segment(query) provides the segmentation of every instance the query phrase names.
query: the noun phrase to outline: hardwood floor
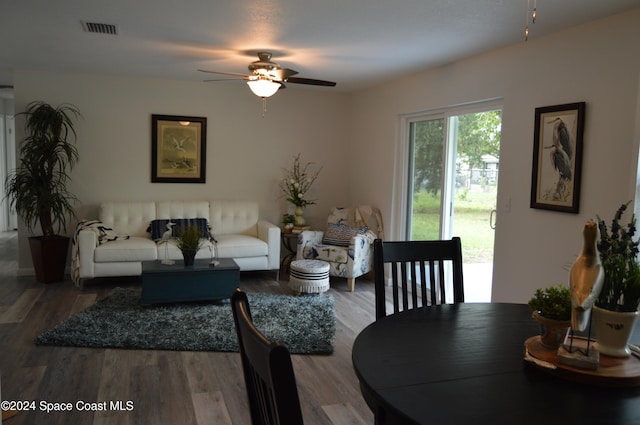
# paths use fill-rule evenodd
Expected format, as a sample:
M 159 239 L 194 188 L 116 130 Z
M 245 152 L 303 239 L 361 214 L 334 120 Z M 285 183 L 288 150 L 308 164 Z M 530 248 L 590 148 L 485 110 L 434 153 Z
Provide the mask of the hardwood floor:
M 36 336 L 104 296 L 114 287 L 140 284 L 134 279 L 113 279 L 88 282 L 81 291 L 69 281 L 53 284 L 40 284 L 32 277 L 16 277 L 17 238 L 15 233 L 0 233 L 0 366 L 2 399 L 35 402 L 36 411 L 23 411 L 6 421 L 6 425 L 39 424 L 212 424 L 221 425 L 250 423 L 240 360 L 238 353 L 187 352 L 144 350 L 99 349 L 35 346 Z M 351 347 L 356 334 L 374 320 L 374 300 L 373 283 L 359 278 L 354 293 L 347 292 L 345 279 L 331 278 L 330 294 L 335 298 L 336 316 L 335 352 L 328 356 L 292 355 L 305 424 L 372 424 L 373 416 L 362 398 L 351 362 Z M 273 273 L 248 273 L 241 273 L 241 288 L 248 292 L 290 293 L 285 281 L 275 282 Z M 71 403 L 71 411 L 45 413 L 40 407 L 45 403 Z M 85 407 L 106 407 L 105 411 L 80 411 L 78 402 L 92 403 Z

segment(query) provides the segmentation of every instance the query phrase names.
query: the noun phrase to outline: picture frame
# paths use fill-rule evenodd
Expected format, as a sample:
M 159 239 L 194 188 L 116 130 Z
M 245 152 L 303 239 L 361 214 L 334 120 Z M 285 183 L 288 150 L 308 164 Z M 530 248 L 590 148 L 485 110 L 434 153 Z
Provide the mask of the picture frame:
M 580 189 L 581 183 L 583 140 L 586 102 L 581 102 L 535 108 L 535 118 L 534 141 L 530 207 L 569 213 L 579 214 Z
M 206 129 L 207 117 L 179 116 L 152 114 L 152 172 L 151 181 L 155 183 L 205 183 L 206 177 Z

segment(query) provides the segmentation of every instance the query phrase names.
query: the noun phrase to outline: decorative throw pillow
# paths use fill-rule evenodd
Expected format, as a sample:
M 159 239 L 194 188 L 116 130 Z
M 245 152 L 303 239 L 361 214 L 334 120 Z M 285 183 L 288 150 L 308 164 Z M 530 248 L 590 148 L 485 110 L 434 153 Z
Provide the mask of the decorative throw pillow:
M 203 218 L 192 218 L 190 219 L 179 218 L 175 219 L 163 219 L 153 220 L 147 230 L 151 235 L 153 241 L 162 239 L 164 233 L 168 231 L 169 229 L 168 225 L 170 222 L 175 224 L 171 228 L 171 236 L 176 237 L 189 226 L 193 226 L 197 227 L 203 238 L 210 239 L 210 230 L 207 219 Z
M 203 218 L 179 218 L 171 220 L 176 223 L 173 230 L 174 235 L 177 236 L 191 226 L 196 227 L 203 238 L 209 238 L 209 227 L 207 219 Z
M 148 228 L 147 227 L 147 232 L 151 233 L 151 238 L 153 241 L 162 239 L 163 234 L 170 228 L 166 226 L 172 220 L 166 219 L 160 219 L 156 220 L 152 220 Z
M 368 230 L 367 227 L 355 228 L 342 224 L 333 224 L 329 223 L 326 230 L 323 235 L 322 243 L 328 245 L 345 246 L 349 246 L 352 237 L 356 235 L 362 235 Z

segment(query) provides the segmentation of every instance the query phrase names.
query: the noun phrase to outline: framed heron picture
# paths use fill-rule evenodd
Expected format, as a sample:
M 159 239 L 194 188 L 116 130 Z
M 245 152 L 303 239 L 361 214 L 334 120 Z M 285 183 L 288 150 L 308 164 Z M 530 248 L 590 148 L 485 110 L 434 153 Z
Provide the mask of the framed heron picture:
M 206 117 L 198 117 L 159 115 L 153 114 L 152 119 L 152 182 L 175 183 L 205 183 L 206 161 Z
M 532 175 L 531 198 L 530 207 L 578 214 L 579 208 L 583 142 L 585 102 L 575 103 L 535 108 L 535 117 L 534 141 Z

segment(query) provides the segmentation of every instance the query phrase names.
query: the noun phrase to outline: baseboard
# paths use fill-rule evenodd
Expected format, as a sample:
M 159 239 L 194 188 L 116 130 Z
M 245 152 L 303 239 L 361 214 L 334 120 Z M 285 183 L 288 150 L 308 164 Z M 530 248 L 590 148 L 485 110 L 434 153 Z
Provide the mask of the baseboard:
M 31 268 L 18 268 L 16 272 L 16 274 L 18 277 L 29 276 L 35 276 L 35 271 L 33 267 L 29 267 Z

